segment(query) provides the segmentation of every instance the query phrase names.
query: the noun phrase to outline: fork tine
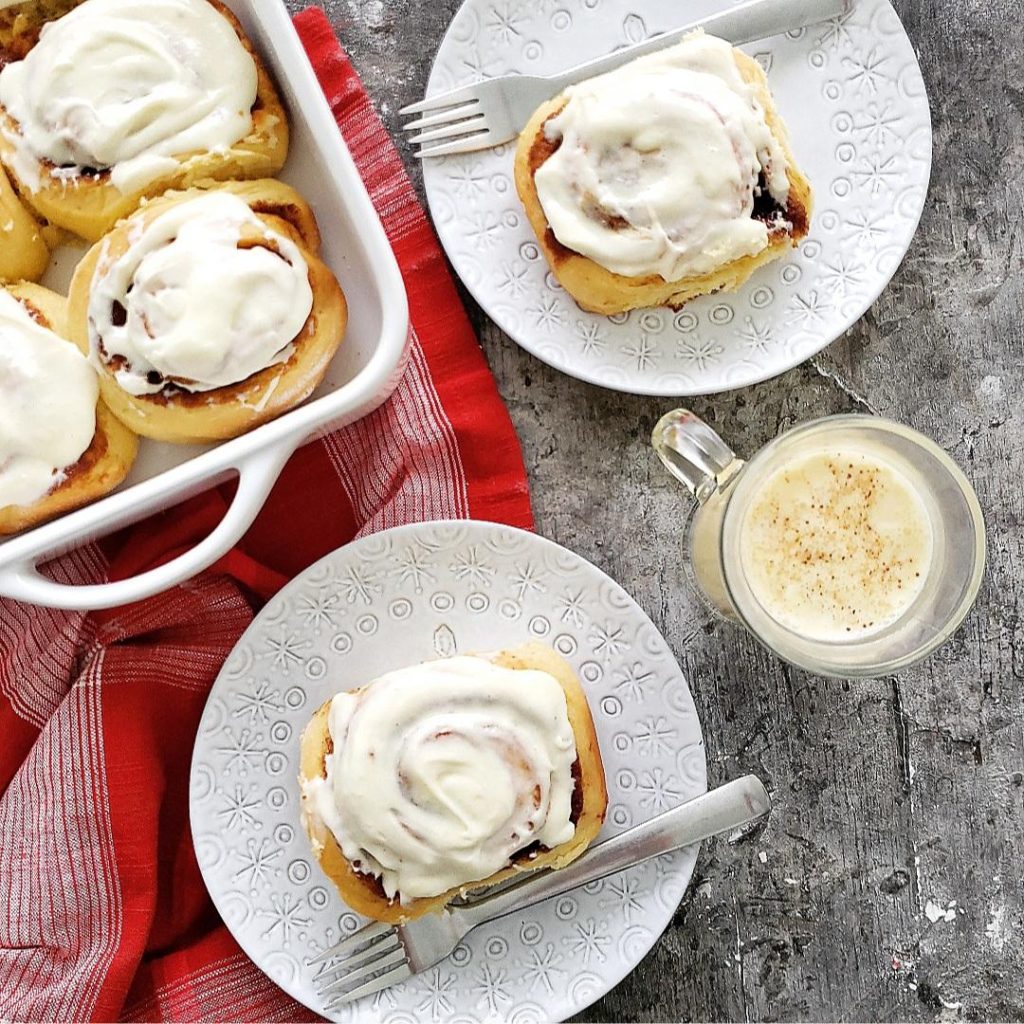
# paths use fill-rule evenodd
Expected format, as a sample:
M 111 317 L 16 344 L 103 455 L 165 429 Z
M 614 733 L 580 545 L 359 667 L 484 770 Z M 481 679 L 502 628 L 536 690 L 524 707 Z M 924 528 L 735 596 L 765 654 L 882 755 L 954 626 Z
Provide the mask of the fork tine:
M 472 151 L 487 148 L 492 144 L 488 141 L 493 134 L 488 130 L 448 142 L 427 146 L 416 151 L 414 155 L 420 159 Z
M 387 955 L 361 966 L 346 976 L 319 990 L 320 996 L 325 999 L 342 995 L 347 995 L 375 979 L 377 973 L 399 966 L 408 966 L 404 948 L 399 947 Z
M 401 947 L 396 934 L 394 943 L 387 938 L 376 943 L 364 951 L 344 959 L 338 966 L 320 974 L 314 980 L 315 987 L 324 991 L 339 979 L 351 973 L 358 967 L 370 961 L 377 960 Z
M 346 1003 L 366 997 L 409 978 L 413 973 L 407 964 L 402 964 L 387 973 L 368 982 L 359 988 L 331 1000 L 325 1007 L 328 1012 L 332 1012 Z
M 421 129 L 425 129 L 433 126 L 459 120 L 473 115 L 480 101 L 474 101 L 444 110 L 438 113 L 422 117 L 403 126 L 403 131 L 410 132 Z
M 469 120 L 455 124 L 445 125 L 419 134 L 409 139 L 410 144 L 421 145 L 435 141 L 444 141 L 487 131 L 486 117 L 482 114 Z
M 436 110 L 468 102 L 478 97 L 478 85 L 470 85 L 427 98 L 404 107 L 399 110 L 399 115 L 404 116 Z
M 394 926 L 379 922 L 367 925 L 340 941 L 334 946 L 323 951 L 313 958 L 306 960 L 306 966 L 315 966 L 328 960 L 334 959 L 360 950 L 368 944 L 377 940 L 389 932 L 395 931 Z

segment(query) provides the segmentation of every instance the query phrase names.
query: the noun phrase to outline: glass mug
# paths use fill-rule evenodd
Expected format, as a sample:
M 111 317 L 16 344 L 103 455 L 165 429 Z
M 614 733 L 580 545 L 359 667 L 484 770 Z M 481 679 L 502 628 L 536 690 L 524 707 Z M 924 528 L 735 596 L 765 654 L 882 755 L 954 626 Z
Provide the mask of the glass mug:
M 932 440 L 901 424 L 868 415 L 836 415 L 801 424 L 772 441 L 747 461 L 739 459 L 713 429 L 689 410 L 677 409 L 660 419 L 651 441 L 668 470 L 689 489 L 695 500 L 684 535 L 689 582 L 715 613 L 746 628 L 766 648 L 792 664 L 817 674 L 844 677 L 891 674 L 928 656 L 951 636 L 975 602 L 985 565 L 985 530 L 977 495 L 960 469 Z M 854 606 L 845 628 L 833 627 L 832 610 Z M 865 622 L 872 602 L 894 614 Z M 878 537 L 889 537 L 888 547 L 880 548 Z

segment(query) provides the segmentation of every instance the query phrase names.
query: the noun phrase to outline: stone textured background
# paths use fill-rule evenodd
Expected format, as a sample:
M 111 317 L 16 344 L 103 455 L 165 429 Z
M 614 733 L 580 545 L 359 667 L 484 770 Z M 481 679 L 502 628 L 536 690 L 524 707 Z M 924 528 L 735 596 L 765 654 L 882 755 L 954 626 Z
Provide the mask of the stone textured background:
M 705 728 L 712 785 L 749 770 L 760 774 L 774 794 L 775 811 L 766 829 L 732 843 L 723 838 L 705 845 L 690 889 L 662 941 L 626 981 L 582 1016 L 594 1020 L 1024 1020 L 1024 887 L 1019 850 L 1024 848 L 1024 650 L 1019 613 L 1022 546 L 1024 327 L 1024 92 L 1019 73 L 1024 56 L 1020 0 L 895 0 L 919 54 L 933 109 L 935 150 L 932 185 L 920 232 L 895 280 L 859 325 L 819 357 L 764 385 L 692 402 L 693 409 L 723 430 L 741 454 L 750 453 L 796 421 L 835 412 L 870 409 L 930 433 L 967 470 L 986 511 L 990 563 L 979 603 L 954 640 L 927 664 L 892 678 L 839 683 L 809 676 L 768 657 L 745 633 L 712 620 L 685 589 L 679 539 L 684 497 L 648 449 L 650 430 L 672 401 L 621 396 L 562 376 L 521 351 L 467 301 L 524 446 L 539 531 L 595 562 L 629 589 L 667 637 L 688 674 Z M 330 14 L 387 124 L 398 131 L 397 108 L 421 95 L 434 52 L 459 0 L 325 0 Z M 926 913 L 953 902 L 955 915 L 933 922 Z

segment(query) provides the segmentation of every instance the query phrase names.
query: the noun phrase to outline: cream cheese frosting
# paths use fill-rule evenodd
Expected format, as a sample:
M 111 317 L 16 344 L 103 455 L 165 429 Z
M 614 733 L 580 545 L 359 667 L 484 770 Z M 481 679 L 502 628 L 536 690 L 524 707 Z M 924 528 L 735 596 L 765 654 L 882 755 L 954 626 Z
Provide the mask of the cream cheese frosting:
M 19 133 L 11 135 L 17 152 L 13 162 L 19 177 L 30 189 L 39 190 L 46 170 L 40 161 L 52 163 L 55 176 L 73 175 L 85 168 L 111 171 L 111 181 L 122 193 L 140 188 L 176 167 L 176 158 L 197 151 L 224 151 L 252 131 L 251 109 L 257 94 L 257 72 L 254 60 L 241 43 L 232 25 L 205 0 L 87 0 L 68 14 L 44 27 L 39 40 L 25 58 L 0 70 L 0 103 L 18 123 Z
M 539 670 L 510 670 L 479 657 L 461 656 L 386 673 L 359 692 L 338 694 L 330 704 L 328 723 L 334 751 L 326 757 L 326 778 L 303 781 L 306 803 L 334 835 L 345 856 L 358 870 L 378 877 L 387 896 L 407 903 L 479 881 L 508 866 L 514 854 L 535 842 L 550 849 L 573 838 L 576 829 L 571 819 L 576 747 L 563 690 L 555 678 Z
M 298 247 L 259 218 L 243 200 L 229 193 L 211 192 L 170 207 L 135 234 L 127 250 L 115 259 L 102 251 L 89 302 L 90 361 L 113 372 L 118 384 L 131 395 L 157 394 L 169 381 L 187 391 L 202 392 L 240 382 L 255 373 L 288 359 L 313 307 L 308 265 Z
M 9 293 L 0 288 L 0 507 L 32 505 L 63 481 L 66 469 L 76 463 L 91 444 L 95 433 L 98 382 L 95 372 L 76 348 L 36 322 L 21 303 Z
M 559 147 L 536 171 L 535 186 L 546 218 L 559 242 L 612 272 L 631 277 L 659 275 L 668 282 L 709 273 L 738 258 L 756 255 L 769 245 L 768 227 L 752 216 L 759 183 L 763 180 L 772 198 L 785 209 L 789 188 L 785 154 L 769 127 L 755 87 L 743 79 L 729 43 L 698 31 L 674 46 L 567 89 L 563 109 L 546 123 L 545 135 Z

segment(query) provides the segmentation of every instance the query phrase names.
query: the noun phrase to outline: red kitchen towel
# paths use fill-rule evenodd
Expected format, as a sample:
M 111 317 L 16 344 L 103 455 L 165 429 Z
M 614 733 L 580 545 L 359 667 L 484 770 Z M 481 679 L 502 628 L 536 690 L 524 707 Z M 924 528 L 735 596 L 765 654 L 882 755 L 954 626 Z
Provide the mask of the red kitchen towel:
M 405 277 L 412 314 L 412 355 L 395 396 L 373 415 L 296 453 L 258 520 L 239 546 L 202 577 L 150 600 L 109 612 L 80 615 L 0 602 L 0 1020 L 308 1020 L 312 1015 L 281 992 L 246 959 L 220 922 L 202 884 L 189 834 L 187 802 L 189 760 L 202 707 L 222 662 L 260 604 L 289 578 L 326 553 L 359 535 L 411 521 L 468 516 L 530 527 L 529 499 L 518 442 L 431 232 L 396 153 L 322 11 L 311 8 L 294 20 L 331 106 L 378 209 Z M 229 495 L 217 489 L 98 546 L 86 547 L 51 564 L 50 573 L 66 583 L 124 577 L 156 565 L 196 543 L 223 514 Z

